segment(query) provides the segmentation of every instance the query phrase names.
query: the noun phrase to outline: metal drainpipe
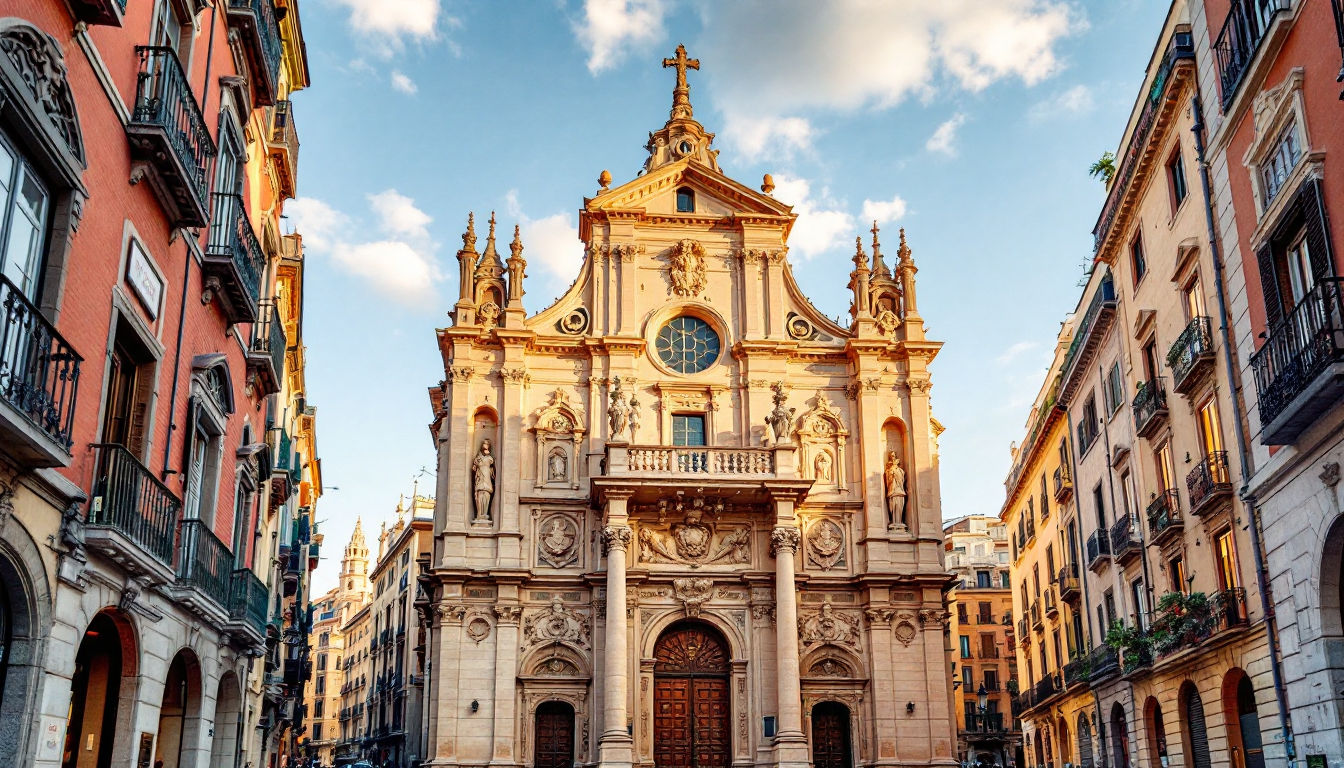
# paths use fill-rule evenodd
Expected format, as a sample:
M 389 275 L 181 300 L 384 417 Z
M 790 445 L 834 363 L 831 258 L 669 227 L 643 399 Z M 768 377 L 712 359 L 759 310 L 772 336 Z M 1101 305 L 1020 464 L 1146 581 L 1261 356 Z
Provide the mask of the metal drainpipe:
M 1237 378 L 1232 356 L 1235 349 L 1228 326 L 1222 262 L 1215 225 L 1211 187 L 1204 149 L 1204 127 L 1200 91 L 1197 82 L 1193 101 L 1194 121 L 1192 128 L 1200 177 L 1210 251 L 1214 268 L 1216 293 L 1219 307 L 1219 335 L 1224 348 L 1224 361 L 1232 393 L 1233 422 L 1243 486 L 1238 491 L 1250 520 L 1249 527 L 1256 568 L 1257 587 L 1265 617 L 1266 632 L 1281 732 L 1289 765 L 1295 762 L 1295 745 L 1282 674 L 1282 665 L 1278 644 L 1276 614 L 1269 595 L 1267 569 L 1260 532 L 1260 520 L 1255 497 L 1248 491 L 1251 472 L 1250 448 L 1242 424 L 1242 405 L 1237 393 Z
M 1082 539 L 1082 510 L 1077 483 L 1080 476 L 1078 472 L 1076 443 L 1069 452 L 1075 486 L 1074 492 L 1075 517 L 1078 522 L 1077 531 L 1079 551 L 1084 558 L 1086 554 L 1085 543 Z M 1108 764 L 1106 755 L 1104 721 L 1099 698 L 1093 693 L 1097 739 L 1100 746 L 1101 768 L 1107 768 Z M 1079 576 L 1085 606 L 1084 621 L 1088 628 L 1088 644 L 1090 647 L 1092 638 L 1091 607 L 1086 578 L 1081 575 L 1082 564 L 1078 562 Z M 1070 441 L 1075 433 L 1071 412 L 1066 408 L 1067 430 L 1066 442 Z

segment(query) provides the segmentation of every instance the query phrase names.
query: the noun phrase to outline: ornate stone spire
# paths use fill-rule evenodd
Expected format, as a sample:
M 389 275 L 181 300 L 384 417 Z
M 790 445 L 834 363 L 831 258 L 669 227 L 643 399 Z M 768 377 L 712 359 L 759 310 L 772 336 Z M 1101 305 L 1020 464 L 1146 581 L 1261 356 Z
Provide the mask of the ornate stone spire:
M 677 72 L 676 77 L 676 83 L 673 94 L 673 104 L 670 115 L 671 120 L 684 119 L 692 119 L 693 111 L 689 96 L 689 87 L 686 77 L 686 69 L 700 70 L 700 60 L 688 58 L 684 44 L 679 44 L 676 49 L 676 58 L 663 58 L 663 68 L 675 67 Z
M 495 232 L 496 228 L 496 221 L 494 212 L 492 212 L 489 222 L 489 228 L 486 246 L 474 273 L 477 279 L 486 278 L 497 278 L 504 273 L 504 266 L 497 252 Z
M 463 244 L 463 251 L 475 253 L 475 245 L 477 238 L 474 227 L 474 212 L 469 212 L 469 216 L 467 229 L 462 236 Z
M 474 309 L 473 278 L 477 257 L 475 246 L 477 238 L 474 227 L 474 213 L 469 213 L 467 228 L 462 236 L 463 246 L 457 253 L 460 277 L 459 286 L 459 297 L 455 312 L 455 322 L 460 325 L 468 325 L 474 322 Z
M 872 244 L 872 250 L 873 254 L 872 258 L 873 264 L 872 271 L 875 278 L 887 278 L 891 277 L 891 272 L 885 264 L 880 253 L 879 228 L 875 219 L 871 231 L 873 235 Z
M 867 256 L 863 248 L 861 237 L 856 237 L 856 252 L 853 258 L 855 268 L 851 273 L 850 287 L 854 294 L 852 313 L 856 319 L 866 318 L 870 316 L 869 304 L 870 300 L 869 291 L 869 281 L 870 273 Z
M 523 285 L 524 273 L 527 263 L 522 255 L 524 248 L 521 238 L 519 225 L 515 225 L 514 237 L 510 245 L 511 255 L 507 261 L 508 279 L 508 302 L 509 306 L 519 305 L 524 294 Z

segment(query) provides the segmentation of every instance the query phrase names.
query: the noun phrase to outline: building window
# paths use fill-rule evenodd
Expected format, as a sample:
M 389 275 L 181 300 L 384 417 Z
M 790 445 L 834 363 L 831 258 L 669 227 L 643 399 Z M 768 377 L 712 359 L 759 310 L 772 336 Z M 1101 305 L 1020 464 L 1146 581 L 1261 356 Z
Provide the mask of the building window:
M 1178 209 L 1188 193 L 1188 189 L 1182 155 L 1178 147 L 1167 164 L 1167 169 L 1173 203 L 1173 214 Z
M 980 602 L 978 605 L 978 623 L 983 624 L 993 624 L 991 604 L 987 602 Z M 988 573 L 985 573 L 986 577 L 988 577 Z
M 1011 587 L 1011 574 L 1007 571 L 1001 572 L 1001 588 L 1007 589 Z
M 327 668 L 327 664 L 328 658 L 326 653 L 319 653 L 317 657 L 317 669 L 324 672 Z
M 965 690 L 972 693 L 974 692 L 974 669 L 969 665 L 962 665 L 962 683 Z
M 1315 291 L 1317 283 L 1331 273 L 1329 254 L 1328 231 L 1319 180 L 1312 179 L 1303 184 L 1272 230 L 1267 242 L 1256 252 L 1266 312 L 1266 325 L 1271 334 L 1278 331 L 1287 314 L 1292 312 Z M 1331 298 L 1319 294 L 1313 301 L 1323 304 Z M 1290 328 L 1286 333 L 1302 334 L 1306 331 L 1294 331 Z M 1327 312 L 1322 306 L 1317 312 Z
M 1232 529 L 1227 529 L 1219 534 L 1215 540 L 1216 567 L 1219 591 L 1235 590 L 1239 585 L 1239 575 L 1237 567 L 1237 561 Z
M 319 675 L 316 677 L 315 688 L 315 692 L 320 695 L 325 693 L 325 675 Z M 295 661 L 296 665 L 299 662 Z
M 3 274 L 31 301 L 36 301 L 42 269 L 50 196 L 44 182 L 38 177 L 34 168 L 14 149 L 4 134 L 0 132 L 0 251 L 3 255 Z
M 115 326 L 107 384 L 105 389 L 104 418 L 101 442 L 120 445 L 142 460 L 146 449 L 150 410 L 155 384 L 155 361 L 152 354 L 119 311 L 114 318 Z
M 999 691 L 999 677 L 997 668 L 986 668 L 983 672 L 983 676 L 984 686 L 987 691 Z
M 1125 401 L 1123 379 L 1120 362 L 1117 360 L 1113 365 L 1107 375 L 1105 390 L 1105 403 L 1108 415 L 1113 415 Z
M 1142 280 L 1146 273 L 1146 261 L 1141 237 L 1136 235 L 1130 246 L 1130 252 L 1131 264 L 1134 276 L 1134 281 L 1136 285 Z
M 1107 525 L 1104 498 L 1102 487 L 1099 483 L 1093 490 L 1093 501 L 1097 521 L 1097 525 L 1104 536 L 1106 533 Z
M 1135 627 L 1144 632 L 1148 631 L 1148 616 L 1145 586 L 1142 578 L 1137 578 L 1131 584 L 1131 598 L 1133 602 L 1134 611 Z
M 682 374 L 694 374 L 706 370 L 718 359 L 720 351 L 720 339 L 713 329 L 702 318 L 691 316 L 680 316 L 673 319 L 663 326 L 655 340 L 655 347 L 659 360 L 673 371 Z
M 1264 160 L 1260 167 L 1262 200 L 1262 209 L 1268 207 L 1278 195 L 1293 170 L 1302 156 L 1301 146 L 1297 136 L 1296 122 L 1292 121 L 1285 126 L 1278 139 L 1271 154 Z
M 1086 455 L 1089 449 L 1099 435 L 1099 421 L 1094 394 L 1089 394 L 1084 403 L 1077 428 L 1078 435 L 1077 442 L 1079 446 L 1080 455 Z
M 991 587 L 991 574 L 987 571 L 976 571 L 977 587 L 982 589 Z
M 324 715 L 324 707 L 325 699 L 317 699 L 314 704 L 314 710 L 313 714 L 314 718 L 322 718 Z M 320 740 L 320 736 L 315 734 L 315 738 Z M 320 723 L 315 725 L 320 728 Z
M 323 739 L 322 732 L 324 723 L 318 722 L 313 724 L 313 732 L 312 739 L 315 741 L 320 741 Z
M 672 415 L 673 445 L 682 446 L 705 446 L 705 417 L 701 415 Z
M 1193 320 L 1207 315 L 1202 287 L 1197 275 L 1183 288 L 1183 301 L 1187 320 Z
M 695 194 L 693 190 L 684 187 L 677 190 L 676 197 L 677 212 L 688 213 L 695 212 Z
M 1168 564 L 1168 572 L 1171 579 L 1172 587 L 1172 591 L 1184 594 L 1187 590 L 1187 583 L 1184 563 L 1183 558 L 1178 556 L 1170 560 Z
M 960 635 L 959 640 L 960 644 L 961 658 L 968 659 L 972 657 L 970 637 L 966 635 Z

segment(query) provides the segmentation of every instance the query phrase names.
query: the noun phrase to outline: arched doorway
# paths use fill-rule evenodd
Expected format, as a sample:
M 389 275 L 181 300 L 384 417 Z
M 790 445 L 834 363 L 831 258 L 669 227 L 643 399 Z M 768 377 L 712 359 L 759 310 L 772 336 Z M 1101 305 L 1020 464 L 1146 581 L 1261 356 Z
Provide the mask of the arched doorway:
M 216 701 L 216 711 L 214 723 L 210 768 L 238 768 L 241 760 L 241 696 L 236 676 L 231 673 L 225 675 L 219 685 Z
M 727 642 L 715 629 L 701 622 L 679 622 L 666 630 L 656 643 L 654 671 L 655 760 L 659 768 L 726 768 L 730 763 L 731 743 L 729 681 L 730 657 Z
M 1113 765 L 1117 768 L 1129 768 L 1130 764 L 1126 716 L 1122 705 L 1118 702 L 1113 705 L 1111 717 L 1111 735 L 1113 758 Z
M 575 712 L 572 706 L 567 703 L 558 701 L 550 701 L 539 704 L 535 714 L 535 743 L 533 768 L 571 768 L 575 761 Z
M 199 665 L 191 651 L 183 649 L 176 654 L 169 667 L 160 709 L 155 761 L 156 768 L 162 760 L 162 768 L 190 768 L 197 765 L 196 758 L 200 742 L 199 725 L 201 689 Z
M 812 713 L 812 749 L 814 768 L 852 768 L 852 757 L 850 737 L 850 711 L 846 706 L 837 702 L 821 702 L 814 707 Z
M 1154 765 L 1166 765 L 1169 758 L 1163 713 L 1160 705 L 1155 698 L 1149 697 L 1145 705 L 1145 717 L 1149 740 L 1148 747 L 1151 758 Z
M 1228 673 L 1223 686 L 1223 693 L 1225 720 L 1229 723 L 1229 741 L 1231 749 L 1243 756 L 1240 762 L 1247 768 L 1265 768 L 1261 726 L 1259 721 L 1254 688 L 1250 679 L 1242 669 L 1233 669 Z
M 1061 765 L 1072 765 L 1072 759 L 1070 751 L 1071 744 L 1067 722 L 1062 718 L 1060 718 L 1057 725 L 1056 735 L 1058 746 L 1059 761 Z
M 105 613 L 98 613 L 90 623 L 81 641 L 75 660 L 75 669 L 71 685 L 71 699 L 62 764 L 63 768 L 109 768 L 112 762 L 123 674 L 123 651 L 120 631 L 113 619 Z
M 1203 705 L 1197 689 L 1191 683 L 1186 683 L 1182 690 L 1184 701 L 1186 735 L 1188 739 L 1187 743 L 1188 765 L 1192 768 L 1212 768 L 1211 756 L 1209 746 Z
M 1094 763 L 1091 730 L 1086 713 L 1080 712 L 1078 718 L 1077 732 L 1079 761 L 1081 768 L 1094 768 Z

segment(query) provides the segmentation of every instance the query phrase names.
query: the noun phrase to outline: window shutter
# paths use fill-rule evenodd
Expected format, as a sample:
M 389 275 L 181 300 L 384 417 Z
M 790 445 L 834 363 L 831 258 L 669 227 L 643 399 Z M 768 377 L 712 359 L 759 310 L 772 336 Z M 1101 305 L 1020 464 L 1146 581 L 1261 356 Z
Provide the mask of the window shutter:
M 190 470 L 192 454 L 192 435 L 194 434 L 198 405 L 196 396 L 191 396 L 188 400 L 186 418 L 176 431 L 181 434 L 183 442 L 183 456 L 180 471 L 184 484 L 183 488 L 185 492 L 185 484 Z M 170 433 L 170 442 L 173 436 Z
M 1208 768 L 1212 766 L 1207 734 L 1204 711 L 1201 700 L 1197 692 L 1192 689 L 1186 703 L 1186 717 L 1190 735 L 1192 757 L 1191 764 L 1193 768 Z
M 1334 275 L 1332 251 L 1329 239 L 1328 220 L 1325 212 L 1319 179 L 1314 179 L 1304 185 L 1298 200 L 1305 225 L 1305 236 L 1314 277 L 1318 280 Z
M 144 456 L 150 402 L 153 397 L 156 370 L 154 365 L 141 365 L 138 372 L 135 389 L 127 447 L 137 456 Z
M 1266 314 L 1266 326 L 1271 331 L 1279 325 L 1283 318 L 1283 303 L 1279 288 L 1279 281 L 1276 273 L 1275 262 L 1271 245 L 1267 243 L 1257 251 L 1258 268 L 1262 286 L 1263 297 Z

